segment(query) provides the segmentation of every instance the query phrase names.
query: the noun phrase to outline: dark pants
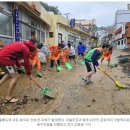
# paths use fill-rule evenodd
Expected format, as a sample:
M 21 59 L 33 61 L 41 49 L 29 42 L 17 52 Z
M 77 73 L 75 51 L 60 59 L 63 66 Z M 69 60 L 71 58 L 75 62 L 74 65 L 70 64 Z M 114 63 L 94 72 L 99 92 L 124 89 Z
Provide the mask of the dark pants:
M 94 64 L 91 62 L 89 62 L 85 61 L 86 69 L 87 67 L 87 72 L 93 71 L 96 72 L 96 68 Z
M 56 61 L 52 60 L 50 62 L 50 67 L 52 68 L 54 66 L 54 62 Z M 57 60 L 58 67 L 60 64 L 60 60 Z
M 80 55 L 84 56 L 84 53 L 78 53 L 78 55 Z

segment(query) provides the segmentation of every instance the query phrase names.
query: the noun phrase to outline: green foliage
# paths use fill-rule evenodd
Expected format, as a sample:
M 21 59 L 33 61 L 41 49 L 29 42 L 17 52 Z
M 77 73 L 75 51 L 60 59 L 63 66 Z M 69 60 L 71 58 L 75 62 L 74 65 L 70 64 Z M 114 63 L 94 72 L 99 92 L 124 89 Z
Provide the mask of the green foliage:
M 45 2 L 41 2 L 41 4 L 47 11 L 51 11 L 55 13 L 53 14 L 60 14 L 60 11 L 59 11 L 57 6 L 50 6 L 46 3 Z

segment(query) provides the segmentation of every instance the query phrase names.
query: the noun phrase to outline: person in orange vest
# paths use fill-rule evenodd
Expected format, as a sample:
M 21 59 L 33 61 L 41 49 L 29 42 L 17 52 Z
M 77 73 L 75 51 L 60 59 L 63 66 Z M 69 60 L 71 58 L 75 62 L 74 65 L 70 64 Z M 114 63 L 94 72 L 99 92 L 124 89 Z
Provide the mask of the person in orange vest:
M 36 47 L 36 51 L 30 54 L 30 55 L 29 59 L 33 67 L 36 65 L 37 70 L 37 74 L 39 77 L 43 77 L 43 74 L 40 60 L 38 57 L 38 53 L 39 49 L 37 48 Z M 36 40 L 37 36 L 35 30 L 34 32 L 32 32 L 31 36 L 33 40 L 35 38 Z M 39 44 L 38 40 L 37 43 Z
M 42 69 L 40 59 L 39 61 L 38 54 L 38 49 L 36 49 L 36 51 L 30 54 L 30 58 L 29 59 L 33 67 L 36 65 L 37 73 L 37 74 L 39 77 L 43 77 Z
M 66 45 L 63 49 L 62 56 L 62 62 L 65 63 L 68 61 L 69 51 Z
M 87 74 L 81 79 L 83 80 L 87 83 L 85 84 L 88 84 L 92 82 L 91 80 L 90 80 L 93 74 L 96 73 L 96 67 L 94 66 L 99 66 L 98 60 L 102 57 L 103 52 L 107 52 L 109 47 L 111 46 L 109 44 L 105 44 L 100 48 L 95 48 L 89 51 L 85 56 L 85 63 L 87 70 Z
M 62 52 L 63 45 L 62 44 L 58 44 L 58 46 L 54 45 L 56 46 L 50 46 L 49 49 L 51 54 L 50 55 L 50 68 L 53 68 L 54 64 L 54 61 L 56 61 L 59 66 L 60 64 L 60 60 Z
M 111 59 L 113 47 L 111 46 L 110 45 L 108 52 L 103 52 L 103 54 L 101 60 L 101 65 L 103 61 L 105 58 L 106 58 L 108 62 L 108 66 L 109 64 Z

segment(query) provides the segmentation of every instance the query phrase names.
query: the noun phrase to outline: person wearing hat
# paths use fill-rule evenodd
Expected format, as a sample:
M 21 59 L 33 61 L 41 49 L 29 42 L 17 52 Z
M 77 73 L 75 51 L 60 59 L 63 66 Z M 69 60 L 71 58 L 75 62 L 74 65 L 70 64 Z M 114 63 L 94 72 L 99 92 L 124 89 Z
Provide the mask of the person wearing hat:
M 37 44 L 37 43 L 36 39 L 30 39 L 29 41 L 23 42 L 14 42 L 7 45 L 0 50 L 0 68 L 6 73 L 0 81 L 0 87 L 1 87 L 3 83 L 7 81 L 7 80 L 11 78 L 11 80 L 9 84 L 9 86 L 6 97 L 5 98 L 5 103 L 14 103 L 18 101 L 19 100 L 18 98 L 14 98 L 12 95 L 18 81 L 19 77 L 19 75 L 16 69 L 15 70 L 15 66 L 20 67 L 21 67 L 21 63 L 20 65 L 19 60 L 24 60 L 24 66 L 27 74 L 30 80 L 34 79 L 33 78 L 31 72 L 30 63 L 29 65 L 29 60 L 30 52 L 31 52 L 35 51 Z

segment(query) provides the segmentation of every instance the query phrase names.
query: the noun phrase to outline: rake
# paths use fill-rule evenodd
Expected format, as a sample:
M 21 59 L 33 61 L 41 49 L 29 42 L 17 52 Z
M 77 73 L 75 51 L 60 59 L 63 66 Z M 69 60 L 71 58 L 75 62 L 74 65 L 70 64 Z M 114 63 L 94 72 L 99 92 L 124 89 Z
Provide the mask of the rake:
M 127 87 L 119 82 L 120 81 L 116 81 L 104 71 L 101 69 L 97 67 L 98 69 L 106 75 L 113 81 L 114 81 L 115 85 L 120 88 L 122 89 L 126 89 Z

